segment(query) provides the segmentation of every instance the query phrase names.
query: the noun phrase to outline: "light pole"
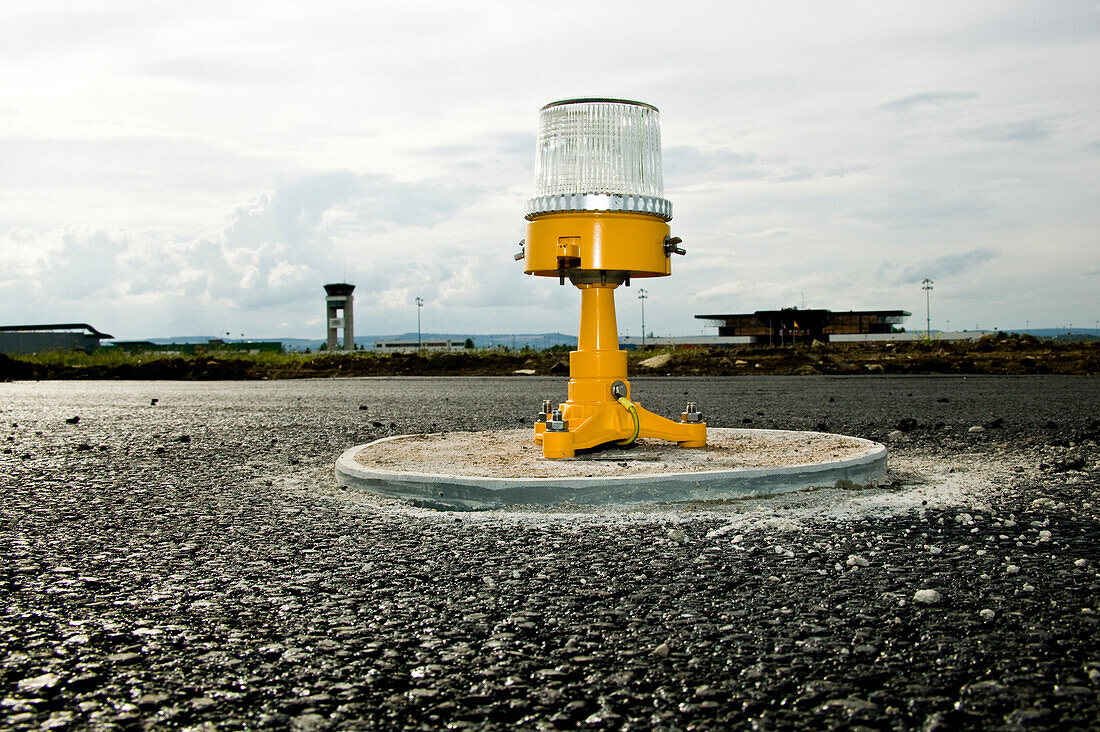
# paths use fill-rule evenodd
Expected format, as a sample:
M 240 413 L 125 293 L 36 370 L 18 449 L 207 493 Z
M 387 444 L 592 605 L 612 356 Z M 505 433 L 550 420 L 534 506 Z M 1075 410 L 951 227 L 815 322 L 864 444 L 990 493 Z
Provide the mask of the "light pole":
M 645 349 L 645 329 L 644 306 L 645 301 L 648 297 L 647 291 L 643 289 L 639 289 L 638 298 L 641 302 L 641 320 L 642 336 L 641 347 Z
M 922 283 L 922 289 L 924 289 L 926 293 L 926 338 L 930 337 L 930 292 L 933 288 L 934 282 L 926 277 Z
M 415 301 L 417 308 L 417 321 L 418 343 L 418 351 L 422 350 L 421 323 L 421 312 L 424 302 L 421 297 L 416 297 Z

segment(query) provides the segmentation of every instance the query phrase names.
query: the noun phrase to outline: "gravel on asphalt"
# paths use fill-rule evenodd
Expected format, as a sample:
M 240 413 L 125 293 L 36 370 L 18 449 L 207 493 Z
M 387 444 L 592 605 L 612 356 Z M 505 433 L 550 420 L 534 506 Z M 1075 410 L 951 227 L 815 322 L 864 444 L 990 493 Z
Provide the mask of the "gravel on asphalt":
M 399 433 L 515 428 L 532 420 L 542 399 L 564 395 L 562 378 L 403 378 L 249 382 L 0 382 L 0 723 L 11 729 L 269 728 L 280 729 L 482 728 L 773 729 L 859 726 L 894 729 L 1015 728 L 1084 729 L 1100 727 L 1100 512 L 1097 471 L 1100 391 L 1091 377 L 775 377 L 634 379 L 635 394 L 652 411 L 671 414 L 695 400 L 713 426 L 821 430 L 887 442 L 891 452 L 890 484 L 865 491 L 826 490 L 718 503 L 595 510 L 560 507 L 457 513 L 422 510 L 338 487 L 332 463 L 344 448 Z

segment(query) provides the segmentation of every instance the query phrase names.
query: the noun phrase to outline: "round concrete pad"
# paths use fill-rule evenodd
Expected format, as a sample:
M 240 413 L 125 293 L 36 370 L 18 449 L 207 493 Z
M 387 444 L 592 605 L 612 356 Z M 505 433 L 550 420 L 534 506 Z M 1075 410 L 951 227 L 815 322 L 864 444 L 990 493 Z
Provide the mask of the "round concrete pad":
M 611 448 L 559 460 L 544 459 L 529 430 L 400 435 L 345 450 L 335 465 L 339 483 L 386 496 L 410 500 L 418 505 L 454 509 L 485 509 L 517 504 L 551 505 L 568 504 L 586 505 L 721 500 L 818 487 L 878 484 L 886 475 L 886 447 L 860 438 L 816 432 L 709 428 L 706 448 L 684 448 L 658 440 L 641 440 L 629 450 Z

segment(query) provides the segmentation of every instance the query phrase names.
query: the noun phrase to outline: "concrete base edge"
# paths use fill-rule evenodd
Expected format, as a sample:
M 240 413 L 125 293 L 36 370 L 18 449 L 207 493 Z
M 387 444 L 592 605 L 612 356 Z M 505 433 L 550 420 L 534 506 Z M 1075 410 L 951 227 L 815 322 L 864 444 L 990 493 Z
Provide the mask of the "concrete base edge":
M 886 476 L 887 451 L 883 445 L 863 440 L 869 450 L 859 455 L 820 462 L 760 468 L 602 477 L 532 478 L 509 478 L 405 472 L 368 467 L 358 462 L 355 457 L 368 446 L 413 436 L 401 435 L 350 448 L 341 455 L 335 465 L 336 478 L 341 485 L 388 497 L 406 500 L 421 506 L 454 510 L 483 510 L 515 505 L 610 505 L 717 501 L 815 488 L 850 485 L 858 487 L 879 484 Z M 753 429 L 754 433 L 795 435 L 799 432 Z

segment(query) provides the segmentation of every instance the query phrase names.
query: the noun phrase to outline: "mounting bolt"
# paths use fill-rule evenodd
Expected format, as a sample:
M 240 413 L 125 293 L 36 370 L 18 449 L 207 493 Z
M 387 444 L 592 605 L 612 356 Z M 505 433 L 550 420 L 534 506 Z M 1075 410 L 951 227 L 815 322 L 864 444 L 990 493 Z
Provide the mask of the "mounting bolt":
M 568 423 L 564 421 L 562 413 L 559 409 L 555 409 L 546 423 L 546 431 L 557 432 L 561 432 L 568 431 Z
M 682 243 L 681 237 L 676 237 L 666 236 L 664 240 L 664 250 L 666 258 L 670 258 L 673 253 L 680 255 L 686 255 L 686 250 L 678 246 Z
M 548 399 L 542 402 L 541 410 L 538 417 L 537 422 L 546 423 L 551 414 L 552 410 L 552 401 Z
M 695 402 L 688 402 L 685 411 L 681 414 L 682 422 L 691 423 L 697 423 L 702 422 L 702 413 L 698 410 Z
M 613 397 L 617 399 L 626 397 L 628 396 L 628 392 L 625 382 L 618 380 L 611 385 L 611 393 Z

